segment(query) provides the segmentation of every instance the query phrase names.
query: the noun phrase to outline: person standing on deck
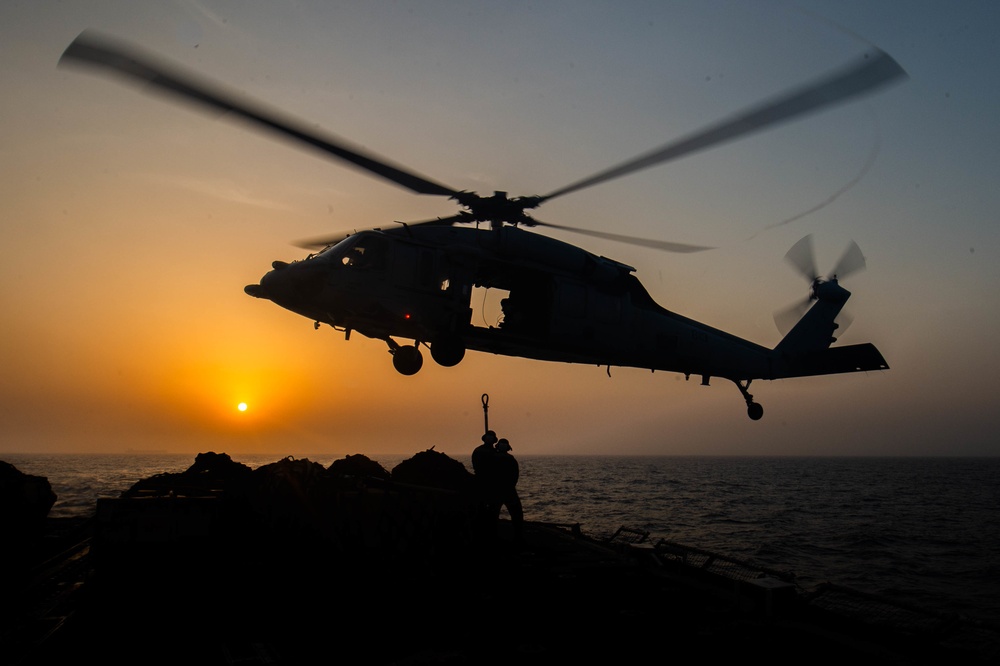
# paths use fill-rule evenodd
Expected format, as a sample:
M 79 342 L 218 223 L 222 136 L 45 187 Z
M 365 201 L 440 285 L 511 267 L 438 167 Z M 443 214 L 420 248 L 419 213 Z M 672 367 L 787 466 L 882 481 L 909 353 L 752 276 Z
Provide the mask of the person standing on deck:
M 516 459 L 509 453 L 512 449 L 507 439 L 501 438 L 496 445 L 497 459 L 497 476 L 498 512 L 500 506 L 506 506 L 511 519 L 515 540 L 519 542 L 523 539 L 523 509 L 516 488 L 519 477 L 519 465 Z
M 475 477 L 475 486 L 477 505 L 477 524 L 484 537 L 495 537 L 496 524 L 499 516 L 501 505 L 497 491 L 498 463 L 498 454 L 495 446 L 498 440 L 495 432 L 488 429 L 482 437 L 482 444 L 474 449 L 472 453 L 472 464 Z
M 472 462 L 473 470 L 477 477 L 490 476 L 495 462 L 496 454 L 497 434 L 492 430 L 487 430 L 482 437 L 482 444 L 475 448 L 472 453 Z

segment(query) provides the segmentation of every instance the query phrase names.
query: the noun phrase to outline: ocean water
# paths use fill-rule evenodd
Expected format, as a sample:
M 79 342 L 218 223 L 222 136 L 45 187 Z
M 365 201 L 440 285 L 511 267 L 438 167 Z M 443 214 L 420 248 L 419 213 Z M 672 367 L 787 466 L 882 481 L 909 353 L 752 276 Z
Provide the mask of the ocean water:
M 1000 626 L 1000 458 L 882 458 L 523 456 L 518 489 L 528 520 L 580 524 L 584 532 L 600 538 L 622 526 L 649 531 L 654 539 L 662 538 L 794 573 L 800 587 L 808 589 L 825 580 L 934 611 L 960 614 Z M 99 496 L 115 496 L 140 479 L 157 473 L 183 471 L 193 463 L 194 455 L 103 455 L 1 454 L 1 458 L 26 473 L 47 476 L 59 498 L 50 515 L 57 517 L 90 515 Z M 283 455 L 231 455 L 236 460 L 253 467 L 279 460 Z M 409 455 L 370 455 L 389 470 Z M 340 455 L 309 455 L 309 459 L 327 466 Z M 452 455 L 471 468 L 470 461 Z

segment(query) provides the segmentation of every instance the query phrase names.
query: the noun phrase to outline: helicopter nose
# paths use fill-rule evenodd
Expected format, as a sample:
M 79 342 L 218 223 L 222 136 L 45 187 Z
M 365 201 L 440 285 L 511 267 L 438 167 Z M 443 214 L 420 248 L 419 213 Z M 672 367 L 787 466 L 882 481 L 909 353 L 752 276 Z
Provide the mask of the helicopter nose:
M 315 299 L 322 290 L 322 274 L 312 267 L 299 265 L 291 265 L 285 262 L 276 261 L 272 264 L 274 268 L 262 277 L 259 284 L 249 284 L 244 287 L 245 293 L 252 297 L 268 299 L 281 305 L 292 305 L 297 306 Z
M 288 280 L 283 280 L 274 273 L 283 269 L 287 264 L 279 267 L 278 264 L 283 264 L 284 262 L 275 261 L 272 265 L 274 269 L 265 274 L 261 279 L 259 284 L 249 284 L 244 287 L 244 292 L 249 295 L 256 298 L 263 298 L 273 300 L 275 296 L 287 291 L 288 285 L 284 284 Z
M 250 296 L 257 298 L 263 298 L 273 300 L 275 296 L 287 290 L 287 285 L 282 284 L 284 281 L 279 278 L 276 279 L 275 272 L 281 269 L 277 269 L 267 272 L 261 279 L 259 284 L 249 284 L 244 287 L 244 292 Z

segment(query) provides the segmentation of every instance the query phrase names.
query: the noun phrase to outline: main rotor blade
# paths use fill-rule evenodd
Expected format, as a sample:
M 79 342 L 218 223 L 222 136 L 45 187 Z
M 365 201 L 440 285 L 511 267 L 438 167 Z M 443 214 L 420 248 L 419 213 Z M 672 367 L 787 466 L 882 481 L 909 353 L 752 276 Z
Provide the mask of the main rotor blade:
M 344 240 L 357 232 L 353 231 L 349 232 L 345 232 L 307 239 L 293 241 L 292 244 L 296 247 L 309 250 L 320 250 L 329 246 L 334 245 Z
M 59 64 L 83 64 L 105 69 L 135 83 L 146 84 L 177 95 L 181 98 L 226 113 L 231 113 L 279 134 L 310 146 L 348 163 L 420 194 L 454 196 L 457 191 L 387 162 L 383 159 L 348 147 L 338 139 L 323 137 L 300 121 L 282 117 L 248 100 L 241 100 L 223 91 L 219 85 L 196 77 L 173 66 L 157 62 L 151 57 L 128 45 L 85 31 L 74 40 L 61 56 Z
M 595 231 L 586 229 L 543 222 L 532 219 L 534 225 L 564 230 L 583 235 L 666 251 L 678 253 L 691 253 L 714 249 L 713 247 L 684 244 L 629 236 L 605 232 Z
M 321 249 L 339 242 L 359 231 L 366 230 L 375 230 L 381 228 L 368 228 L 347 232 L 343 232 L 306 239 L 293 242 L 293 245 L 305 249 Z M 468 221 L 468 215 L 461 213 L 456 215 L 448 217 L 409 223 L 396 222 L 404 228 L 410 228 L 420 226 L 450 226 L 455 223 Z
M 890 56 L 880 50 L 864 55 L 864 61 L 859 65 L 853 65 L 835 74 L 787 93 L 701 131 L 634 158 L 624 163 L 559 189 L 541 198 L 547 200 L 589 187 L 696 152 L 811 112 L 842 102 L 907 75 L 900 65 Z

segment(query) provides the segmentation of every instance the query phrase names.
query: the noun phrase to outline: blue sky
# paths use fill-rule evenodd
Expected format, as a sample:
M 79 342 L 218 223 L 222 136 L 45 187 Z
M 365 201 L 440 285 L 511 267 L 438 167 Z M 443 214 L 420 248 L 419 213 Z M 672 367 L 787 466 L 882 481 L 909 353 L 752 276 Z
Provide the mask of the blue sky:
M 166 2 L 143 8 L 128 2 L 6 2 L 1 10 L 0 230 L 7 256 L 0 269 L 0 303 L 5 313 L 0 450 L 120 450 L 146 442 L 171 449 L 276 452 L 471 451 L 483 426 L 479 395 L 491 394 L 491 424 L 509 436 L 519 452 L 794 455 L 995 455 L 998 427 L 998 210 L 1000 57 L 992 43 L 1000 12 L 993 2 L 766 2 Z M 712 150 L 555 200 L 537 212 L 544 221 L 719 248 L 685 256 L 563 234 L 559 237 L 631 265 L 656 300 L 667 308 L 771 347 L 779 340 L 771 313 L 806 295 L 807 285 L 781 259 L 797 239 L 813 233 L 821 271 L 831 266 L 852 238 L 864 249 L 869 269 L 846 280 L 854 320 L 842 343 L 874 342 L 892 367 L 884 373 L 754 383 L 751 390 L 766 409 L 762 422 L 750 422 L 736 388 L 721 380 L 706 388 L 665 373 L 557 365 L 476 354 L 451 369 L 430 365 L 414 378 L 396 375 L 381 342 L 313 331 L 311 322 L 242 294 L 276 260 L 302 257 L 291 241 L 330 232 L 452 214 L 450 202 L 418 196 L 250 130 L 90 73 L 55 67 L 65 46 L 88 27 L 116 35 L 457 189 L 530 195 L 549 192 L 850 62 L 874 44 L 898 59 L 910 80 L 857 101 Z M 252 405 L 246 414 L 234 414 L 239 399 Z

